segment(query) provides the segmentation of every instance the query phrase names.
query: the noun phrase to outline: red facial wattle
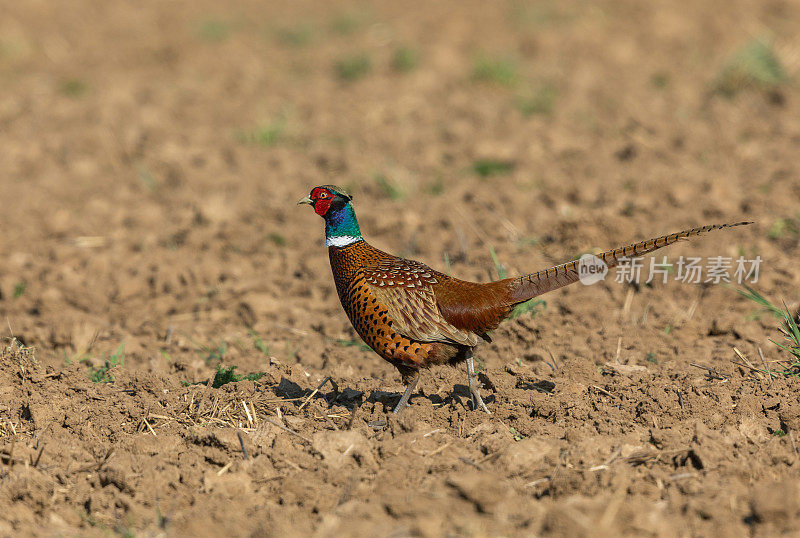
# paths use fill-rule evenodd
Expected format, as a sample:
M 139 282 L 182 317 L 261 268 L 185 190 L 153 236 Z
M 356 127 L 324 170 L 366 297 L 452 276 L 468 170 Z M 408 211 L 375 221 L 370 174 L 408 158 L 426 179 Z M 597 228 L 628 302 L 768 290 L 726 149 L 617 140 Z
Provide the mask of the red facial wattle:
M 321 216 L 324 216 L 330 208 L 332 199 L 330 197 L 326 198 L 321 198 L 316 200 L 314 204 L 314 209 L 317 214 Z
M 323 216 L 327 213 L 330 208 L 333 196 L 329 191 L 321 187 L 314 188 L 310 195 L 315 211 L 318 215 Z

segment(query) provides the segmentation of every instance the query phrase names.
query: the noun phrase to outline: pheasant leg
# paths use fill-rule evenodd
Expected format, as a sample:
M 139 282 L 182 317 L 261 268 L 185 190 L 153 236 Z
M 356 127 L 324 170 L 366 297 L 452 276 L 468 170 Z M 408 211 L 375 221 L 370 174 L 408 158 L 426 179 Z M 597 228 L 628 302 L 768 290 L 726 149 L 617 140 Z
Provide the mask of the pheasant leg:
M 483 400 L 480 394 L 479 387 L 480 389 L 480 383 L 475 372 L 472 351 L 470 351 L 467 356 L 466 364 L 467 362 L 468 383 L 473 405 L 473 410 L 480 408 L 488 414 L 491 414 Z
M 398 414 L 401 410 L 407 406 L 410 396 L 415 389 L 420 378 L 420 374 L 418 372 L 413 379 L 409 382 L 400 400 L 393 410 L 393 414 Z

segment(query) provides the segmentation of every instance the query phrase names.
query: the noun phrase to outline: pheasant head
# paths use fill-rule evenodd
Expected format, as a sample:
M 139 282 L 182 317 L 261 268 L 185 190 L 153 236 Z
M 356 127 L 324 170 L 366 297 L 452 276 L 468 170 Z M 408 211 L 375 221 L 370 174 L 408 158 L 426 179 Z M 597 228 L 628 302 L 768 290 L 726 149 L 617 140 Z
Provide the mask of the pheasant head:
M 341 247 L 363 240 L 352 203 L 352 197 L 342 188 L 331 185 L 324 185 L 313 188 L 309 195 L 300 200 L 297 204 L 307 204 L 312 206 L 317 214 L 325 220 L 326 246 Z

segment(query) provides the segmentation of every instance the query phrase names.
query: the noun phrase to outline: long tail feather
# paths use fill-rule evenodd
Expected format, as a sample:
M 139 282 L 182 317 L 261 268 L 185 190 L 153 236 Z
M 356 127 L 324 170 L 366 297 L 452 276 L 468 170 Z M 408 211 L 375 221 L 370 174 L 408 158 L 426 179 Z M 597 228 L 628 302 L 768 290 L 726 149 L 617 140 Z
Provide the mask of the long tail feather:
M 540 271 L 512 279 L 512 296 L 515 302 L 526 301 L 542 294 L 578 281 L 579 277 L 578 269 L 579 259 Z M 728 223 L 730 224 L 711 225 L 695 228 L 639 242 L 628 246 L 614 249 L 596 256 L 603 261 L 611 268 L 619 264 L 622 259 L 635 257 L 646 254 L 684 239 L 703 234 L 710 231 L 751 224 L 751 222 Z

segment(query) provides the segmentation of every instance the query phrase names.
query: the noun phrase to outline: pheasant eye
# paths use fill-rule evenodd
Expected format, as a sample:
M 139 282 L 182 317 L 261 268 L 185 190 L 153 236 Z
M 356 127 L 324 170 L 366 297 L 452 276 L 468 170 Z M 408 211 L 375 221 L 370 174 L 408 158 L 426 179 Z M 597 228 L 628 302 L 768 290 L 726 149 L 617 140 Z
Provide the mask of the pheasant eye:
M 323 193 L 320 193 L 319 198 L 327 198 L 328 196 L 329 195 L 325 192 L 321 192 Z

